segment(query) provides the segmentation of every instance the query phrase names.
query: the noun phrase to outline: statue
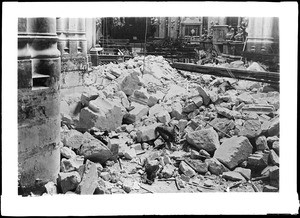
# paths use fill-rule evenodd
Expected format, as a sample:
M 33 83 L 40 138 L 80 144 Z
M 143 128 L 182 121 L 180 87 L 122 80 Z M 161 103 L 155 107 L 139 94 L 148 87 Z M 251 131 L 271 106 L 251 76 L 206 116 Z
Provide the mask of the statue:
M 203 31 L 205 32 L 201 35 L 201 40 L 206 40 L 208 36 L 208 32 L 205 28 Z
M 234 28 L 231 27 L 230 30 L 226 35 L 226 41 L 230 41 L 234 39 L 234 32 L 235 34 Z
M 244 41 L 244 33 L 243 28 L 239 27 L 238 30 L 237 34 L 234 36 L 234 40 L 237 41 Z

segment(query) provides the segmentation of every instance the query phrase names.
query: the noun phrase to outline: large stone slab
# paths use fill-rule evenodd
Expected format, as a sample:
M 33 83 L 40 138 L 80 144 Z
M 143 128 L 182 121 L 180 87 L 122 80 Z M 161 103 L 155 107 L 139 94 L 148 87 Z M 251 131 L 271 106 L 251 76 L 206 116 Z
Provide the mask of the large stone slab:
M 60 172 L 58 175 L 58 185 L 60 186 L 62 193 L 66 193 L 67 191 L 71 191 L 76 189 L 81 180 L 81 177 L 79 173 L 75 171 L 71 172 L 69 172 L 63 173 L 65 172 Z
M 95 191 L 95 190 L 98 186 L 97 179 L 98 181 L 98 178 L 97 165 L 94 163 L 88 161 L 85 165 L 84 173 L 82 179 L 82 180 L 78 186 L 77 185 L 76 193 L 83 195 L 92 195 Z
M 243 125 L 241 131 L 239 133 L 240 136 L 245 136 L 249 138 L 254 138 L 258 136 L 262 133 L 261 124 L 259 120 L 257 119 L 253 120 L 246 120 Z
M 84 128 L 89 129 L 93 127 L 95 127 L 103 131 L 106 130 L 114 130 L 118 127 L 121 126 L 123 117 L 122 108 L 117 105 L 113 102 L 106 99 L 101 98 L 97 98 L 97 99 L 89 102 L 89 104 L 88 108 L 83 108 L 80 113 L 79 126 L 80 128 Z
M 247 159 L 252 153 L 253 148 L 251 144 L 247 138 L 243 136 L 240 137 L 234 136 L 224 141 L 217 149 L 214 154 L 214 158 L 218 159 L 223 164 L 230 169 L 236 168 L 235 167 L 239 164 Z
M 188 133 L 186 137 L 188 143 L 189 143 L 199 149 L 203 149 L 210 153 L 216 150 L 219 146 L 220 145 L 218 135 L 216 131 L 212 128 L 207 128 L 209 129 L 204 129 L 191 132 Z
M 84 138 L 82 133 L 76 130 L 70 130 L 65 136 L 63 139 L 63 144 L 66 146 L 71 147 L 77 149 L 83 144 L 83 142 Z
M 128 96 L 132 95 L 134 91 L 140 89 L 142 84 L 137 74 L 136 73 L 132 73 L 124 77 L 120 84 L 120 89 Z

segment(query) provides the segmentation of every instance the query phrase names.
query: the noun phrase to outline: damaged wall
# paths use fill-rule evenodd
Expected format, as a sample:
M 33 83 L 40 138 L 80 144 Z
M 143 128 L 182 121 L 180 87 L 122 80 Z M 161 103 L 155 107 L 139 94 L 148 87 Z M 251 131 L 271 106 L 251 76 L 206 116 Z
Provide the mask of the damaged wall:
M 19 182 L 21 186 L 26 187 L 34 186 L 37 181 L 43 183 L 56 180 L 60 165 L 59 161 L 60 155 L 59 142 L 60 144 L 60 119 L 59 115 L 60 101 L 60 92 L 59 85 L 61 65 L 60 53 L 57 47 L 57 39 L 55 18 L 18 18 L 18 29 L 18 160 Z

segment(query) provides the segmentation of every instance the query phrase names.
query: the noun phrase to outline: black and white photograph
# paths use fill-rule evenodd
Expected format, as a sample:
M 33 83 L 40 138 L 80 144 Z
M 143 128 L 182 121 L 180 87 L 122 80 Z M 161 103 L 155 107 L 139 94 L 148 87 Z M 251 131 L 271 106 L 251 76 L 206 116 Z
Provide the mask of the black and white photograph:
M 2 72 L 2 113 L 2 137 L 2 180 L 2 197 L 5 215 L 167 215 L 230 214 L 297 214 L 299 205 L 296 187 L 297 54 L 298 14 L 296 2 L 279 3 L 171 2 L 70 2 L 10 3 L 6 2 L 3 15 L 2 44 L 6 46 L 2 54 L 2 63 L 6 65 Z M 12 29 L 12 34 L 5 33 Z

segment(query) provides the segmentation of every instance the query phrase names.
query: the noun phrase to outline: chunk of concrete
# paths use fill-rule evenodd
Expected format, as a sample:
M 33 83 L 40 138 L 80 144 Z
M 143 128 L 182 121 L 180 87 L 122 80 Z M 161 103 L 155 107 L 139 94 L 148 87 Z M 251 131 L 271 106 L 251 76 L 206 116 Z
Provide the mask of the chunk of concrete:
M 182 111 L 183 113 L 183 108 L 180 102 L 174 102 L 171 106 L 172 111 L 170 113 L 171 117 L 176 119 L 179 120 L 183 118 Z
M 210 97 L 206 90 L 200 86 L 198 86 L 197 89 L 199 93 L 199 94 L 203 99 L 203 103 L 204 105 L 208 105 L 210 101 Z
M 272 149 L 271 148 L 269 157 L 270 159 L 270 163 L 273 165 L 279 166 L 279 158 L 275 151 Z
M 279 118 L 276 118 L 272 120 L 268 129 L 268 135 L 271 136 L 278 136 L 279 134 Z
M 119 126 L 121 126 L 123 117 L 122 108 L 116 105 L 112 102 L 107 100 L 108 99 L 97 98 L 97 99 L 89 102 L 89 108 L 83 108 L 80 113 L 79 126 L 81 128 L 89 129 L 93 127 L 95 127 L 103 131 L 106 130 L 114 130 Z
M 248 167 L 257 170 L 262 169 L 268 165 L 269 156 L 269 152 L 254 152 L 256 153 L 252 154 L 248 157 L 247 164 Z
M 267 138 L 264 136 L 260 136 L 256 139 L 255 144 L 256 142 L 256 149 L 259 150 L 263 151 L 267 149 L 269 149 L 267 142 Z
M 97 183 L 98 177 L 97 167 L 96 164 L 89 161 L 87 161 L 86 165 L 85 163 L 85 168 L 82 180 L 78 186 L 77 185 L 76 193 L 83 195 L 89 195 L 93 194 L 98 186 L 98 181 Z
M 211 173 L 216 175 L 220 175 L 224 172 L 229 171 L 229 169 L 228 169 L 220 162 L 215 158 L 208 158 L 210 159 L 206 159 L 205 162 L 207 163 L 209 172 L 211 172 Z
M 210 153 L 216 150 L 219 146 L 220 145 L 218 135 L 216 131 L 211 127 L 211 128 L 199 130 L 191 132 L 188 133 L 186 137 L 188 143 L 189 143 L 199 149 L 203 149 Z
M 188 165 L 183 161 L 181 161 L 179 167 L 180 171 L 184 174 L 189 177 L 192 177 L 196 175 L 196 172 Z
M 71 130 L 67 133 L 63 139 L 63 144 L 66 146 L 71 147 L 77 149 L 78 149 L 83 143 L 84 138 L 82 133 L 76 130 L 72 130 L 74 129 Z
M 68 147 L 64 146 L 60 148 L 61 156 L 67 158 L 67 159 L 74 158 L 76 157 L 76 153 Z
M 65 172 L 60 172 L 58 175 L 58 185 L 60 186 L 62 193 L 66 193 L 66 192 L 75 190 L 80 182 L 81 182 L 81 177 L 78 172 L 74 171 L 73 172 L 69 172 L 63 173 Z
M 218 159 L 223 164 L 230 169 L 232 169 L 239 165 L 239 164 L 247 159 L 252 153 L 253 148 L 251 144 L 247 138 L 243 136 L 240 137 L 234 136 L 230 138 L 225 140 L 217 149 L 214 154 L 214 158 Z
M 163 168 L 161 172 L 162 176 L 162 177 L 167 179 L 172 177 L 176 168 L 171 164 L 166 164 Z
M 243 125 L 241 131 L 239 133 L 240 136 L 246 136 L 248 138 L 254 138 L 258 136 L 262 133 L 261 124 L 259 120 L 257 119 L 255 120 L 246 120 Z
M 233 170 L 236 172 L 240 173 L 246 180 L 250 180 L 251 178 L 251 169 L 244 168 L 240 167 L 237 167 Z
M 140 89 L 142 86 L 141 82 L 137 74 L 136 73 L 132 73 L 124 77 L 120 84 L 120 89 L 128 96 L 132 95 L 134 91 Z
M 227 171 L 229 172 L 225 172 L 222 174 L 222 178 L 226 179 L 227 180 L 234 181 L 238 181 L 245 180 L 245 179 L 239 172 L 231 171 Z
M 132 102 L 131 105 L 132 106 L 135 108 L 129 112 L 130 117 L 132 117 L 132 121 L 135 122 L 141 120 L 142 117 L 148 114 L 149 110 L 149 107 L 147 105 L 143 105 L 135 102 Z

